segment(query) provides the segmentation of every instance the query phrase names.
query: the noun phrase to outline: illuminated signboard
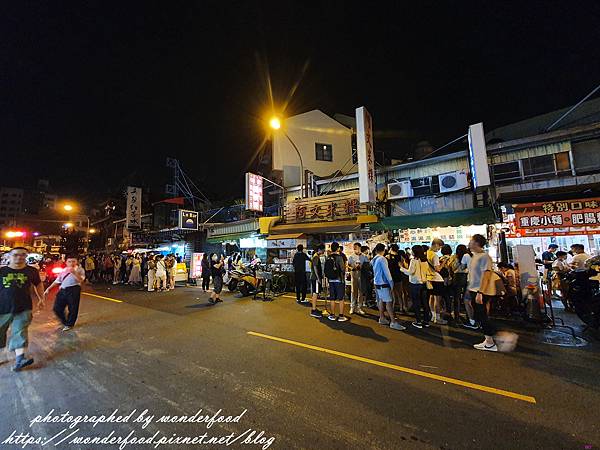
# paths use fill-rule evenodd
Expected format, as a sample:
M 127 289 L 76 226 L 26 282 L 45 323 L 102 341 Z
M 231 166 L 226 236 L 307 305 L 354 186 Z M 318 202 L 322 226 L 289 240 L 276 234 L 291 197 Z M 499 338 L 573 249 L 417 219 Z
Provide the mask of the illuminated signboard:
M 259 175 L 247 172 L 246 175 L 246 209 L 249 210 L 263 212 L 263 178 Z
M 370 114 L 365 107 L 356 108 L 356 132 L 357 152 L 359 183 L 359 199 L 361 203 L 374 203 L 376 200 L 376 179 L 375 162 L 373 142 L 372 121 Z
M 482 123 L 478 123 L 470 126 L 468 132 L 469 162 L 473 186 L 475 190 L 479 187 L 489 186 L 491 184 L 490 179 L 489 167 L 487 157 L 484 132 Z
M 179 228 L 189 230 L 198 230 L 198 212 L 194 211 L 184 210 L 179 210 Z

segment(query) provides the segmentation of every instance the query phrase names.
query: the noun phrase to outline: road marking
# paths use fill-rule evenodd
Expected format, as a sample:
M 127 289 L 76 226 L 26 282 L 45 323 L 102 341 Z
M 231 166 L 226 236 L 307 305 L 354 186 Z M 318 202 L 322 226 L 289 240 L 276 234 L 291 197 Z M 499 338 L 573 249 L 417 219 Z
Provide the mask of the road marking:
M 358 361 L 418 376 L 460 386 L 493 394 L 507 397 L 535 404 L 537 403 L 534 397 L 492 387 L 452 378 L 417 370 L 396 365 L 367 358 L 342 352 L 299 342 L 255 332 L 250 331 L 246 334 L 309 349 L 341 357 Z
M 116 299 L 108 297 L 98 295 L 86 292 L 82 292 L 83 295 L 85 295 L 102 299 L 118 303 L 123 303 L 123 301 L 121 300 Z

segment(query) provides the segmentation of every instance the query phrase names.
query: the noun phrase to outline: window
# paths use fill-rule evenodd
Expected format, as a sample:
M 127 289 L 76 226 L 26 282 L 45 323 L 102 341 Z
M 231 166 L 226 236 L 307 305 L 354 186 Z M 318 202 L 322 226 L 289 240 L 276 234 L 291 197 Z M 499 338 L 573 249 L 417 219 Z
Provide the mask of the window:
M 556 168 L 558 173 L 565 172 L 569 172 L 571 171 L 571 167 L 569 155 L 569 152 L 563 152 L 555 154 L 556 164 Z
M 520 179 L 521 175 L 519 161 L 513 161 L 494 165 L 492 168 L 494 179 L 497 182 L 507 180 Z
M 432 177 L 426 177 L 415 179 L 410 180 L 413 191 L 413 195 L 416 196 L 430 195 L 434 194 L 439 193 L 439 179 L 436 175 Z
M 316 156 L 316 160 L 325 161 L 332 161 L 332 144 L 315 143 Z
M 528 178 L 539 179 L 548 178 L 548 176 L 556 176 L 570 173 L 571 165 L 570 166 L 569 152 L 562 152 L 554 154 L 538 156 L 522 160 L 524 177 Z

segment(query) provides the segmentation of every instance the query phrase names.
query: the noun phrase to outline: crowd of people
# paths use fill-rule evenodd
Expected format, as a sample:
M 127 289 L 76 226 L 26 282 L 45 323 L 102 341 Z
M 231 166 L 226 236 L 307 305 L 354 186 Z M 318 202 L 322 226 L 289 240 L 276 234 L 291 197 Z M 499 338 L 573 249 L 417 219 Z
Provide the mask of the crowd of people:
M 106 283 L 130 285 L 141 289 L 146 288 L 150 292 L 171 290 L 175 288 L 176 264 L 182 260 L 177 254 L 167 254 L 167 255 L 148 253 L 127 254 L 129 255 L 109 254 L 102 255 L 90 254 L 83 257 L 82 262 L 87 281 L 91 283 Z
M 349 281 L 350 314 L 364 315 L 366 305 L 378 308 L 378 323 L 400 331 L 407 329 L 396 316 L 397 308 L 401 314 L 415 314 L 411 326 L 418 329 L 429 327 L 431 322 L 437 325 L 448 325 L 448 318 L 458 325 L 483 332 L 485 339 L 474 347 L 481 350 L 498 351 L 493 337 L 496 331 L 489 318 L 490 304 L 494 298 L 507 296 L 507 290 L 500 292 L 496 282 L 499 279 L 506 280 L 504 273 L 512 280 L 513 288 L 508 295 L 516 295 L 516 275 L 511 265 L 501 265 L 495 272 L 491 258 L 485 250 L 487 243 L 485 236 L 474 234 L 468 246 L 458 245 L 454 250 L 440 239 L 434 239 L 430 245 L 417 245 L 403 250 L 395 243 L 387 246 L 380 242 L 371 251 L 369 247 L 358 242 L 353 245 L 353 252 L 347 256 L 337 242 L 332 243 L 328 252 L 323 244 L 316 248 L 311 258 L 306 254 L 302 245 L 298 246 L 293 261 L 296 289 L 296 302 L 307 303 L 308 284 L 306 278 L 307 264 L 309 264 L 312 297 L 310 315 L 316 318 L 324 317 L 332 321 L 344 322 L 349 319 L 345 314 L 346 280 Z M 328 291 L 327 307 L 324 311 L 317 308 L 318 299 L 325 289 Z

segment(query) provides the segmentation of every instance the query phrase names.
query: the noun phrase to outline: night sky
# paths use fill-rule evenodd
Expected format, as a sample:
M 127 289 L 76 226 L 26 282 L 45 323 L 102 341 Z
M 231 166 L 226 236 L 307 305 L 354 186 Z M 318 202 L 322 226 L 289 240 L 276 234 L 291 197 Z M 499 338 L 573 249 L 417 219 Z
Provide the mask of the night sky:
M 488 129 L 575 103 L 600 83 L 600 2 L 521 2 L 487 1 L 475 2 L 262 2 L 240 2 L 135 2 L 129 1 L 69 2 L 4 2 L 0 19 L 0 126 L 3 184 L 24 184 L 41 177 L 50 179 L 61 194 L 100 199 L 131 181 L 140 180 L 162 182 L 167 155 L 179 158 L 187 172 L 211 198 L 224 200 L 243 194 L 242 172 L 263 141 L 262 118 L 270 108 L 269 81 L 277 107 L 285 104 L 294 85 L 298 85 L 284 114 L 291 115 L 315 108 L 352 115 L 355 107 L 365 105 L 373 115 L 376 131 L 389 131 L 403 140 L 376 140 L 376 150 L 399 156 L 423 138 L 437 147 L 465 133 L 467 125 L 481 120 Z

